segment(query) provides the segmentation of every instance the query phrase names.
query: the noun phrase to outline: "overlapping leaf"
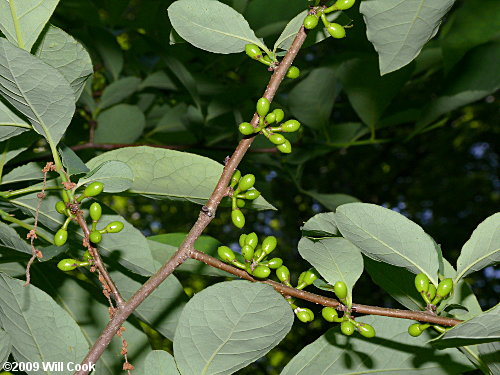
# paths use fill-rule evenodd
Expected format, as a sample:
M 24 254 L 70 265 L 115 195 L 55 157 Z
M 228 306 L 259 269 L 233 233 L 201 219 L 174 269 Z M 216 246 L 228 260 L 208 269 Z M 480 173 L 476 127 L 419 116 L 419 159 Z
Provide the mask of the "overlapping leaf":
M 338 231 L 335 220 L 334 213 L 330 212 L 325 213 L 321 213 L 316 215 L 312 218 L 307 221 L 301 229 L 303 233 L 306 237 L 313 237 L 317 238 L 322 237 L 332 237 L 338 235 Z
M 130 167 L 123 162 L 115 160 L 108 160 L 92 168 L 92 170 L 79 180 L 77 185 L 80 186 L 93 182 L 102 182 L 104 185 L 104 191 L 110 193 L 115 193 L 127 190 L 132 184 L 134 180 L 134 176 Z
M 3 103 L 0 97 L 0 141 L 3 141 L 20 134 L 33 128 L 31 126 L 17 115 Z
M 134 372 L 140 375 L 162 374 L 169 375 L 180 375 L 178 370 L 174 359 L 171 354 L 163 350 L 152 350 L 146 357 L 143 363 L 139 365 Z

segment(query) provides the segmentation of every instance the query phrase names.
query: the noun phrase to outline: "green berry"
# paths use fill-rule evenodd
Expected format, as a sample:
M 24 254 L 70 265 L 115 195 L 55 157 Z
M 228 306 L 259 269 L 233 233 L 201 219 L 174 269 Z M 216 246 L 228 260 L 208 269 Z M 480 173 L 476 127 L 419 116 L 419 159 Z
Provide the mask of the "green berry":
M 217 251 L 218 251 L 218 256 L 225 262 L 230 263 L 236 259 L 234 252 L 228 247 L 226 246 L 220 246 Z
M 439 283 L 436 291 L 436 295 L 434 299 L 432 300 L 432 304 L 436 304 L 449 295 L 453 289 L 453 279 L 449 278 L 446 278 Z
M 245 241 L 247 236 L 247 234 L 241 234 L 239 238 L 239 243 L 240 247 L 243 247 L 245 245 Z
M 280 258 L 273 258 L 269 260 L 267 266 L 272 269 L 277 269 L 282 266 L 283 262 L 284 261 Z
M 268 113 L 265 118 L 265 122 L 267 122 L 267 124 L 270 124 L 275 122 L 276 120 L 276 114 L 275 116 L 274 112 L 270 112 L 272 113 Z
M 93 197 L 98 195 L 103 191 L 104 185 L 103 183 L 99 182 L 93 182 L 86 187 L 83 193 L 84 196 L 87 197 Z
M 343 321 L 341 324 L 341 332 L 345 335 L 349 336 L 353 334 L 355 330 L 355 328 L 354 324 L 350 321 Z
M 269 100 L 263 97 L 257 101 L 256 110 L 259 116 L 262 117 L 266 116 L 266 115 L 269 111 L 270 107 L 270 103 Z
M 62 201 L 58 201 L 55 206 L 56 211 L 61 214 L 66 214 L 66 210 L 67 210 L 66 204 Z
M 435 297 L 436 295 L 436 291 L 437 291 L 435 286 L 431 283 L 430 282 L 429 287 L 427 293 L 428 298 L 432 301 Z
M 105 231 L 108 233 L 117 233 L 124 229 L 124 225 L 122 222 L 118 221 L 115 221 L 110 223 L 105 227 Z
M 356 0 L 337 0 L 335 4 L 336 8 L 339 10 L 345 10 L 350 8 L 354 5 L 355 1 Z
M 347 286 L 344 281 L 339 281 L 334 284 L 334 291 L 336 295 L 340 300 L 344 300 L 347 296 Z
M 288 70 L 286 76 L 291 79 L 299 78 L 300 72 L 299 68 L 295 67 L 296 66 L 291 66 Z
M 424 273 L 420 273 L 418 274 L 417 274 L 414 281 L 416 290 L 420 293 L 427 293 L 429 286 L 429 278 Z
M 276 134 L 272 134 L 269 136 L 269 140 L 274 144 L 279 145 L 283 144 L 288 141 L 287 140 L 283 135 L 274 133 Z
M 54 236 L 54 244 L 57 246 L 63 246 L 66 242 L 68 237 L 68 233 L 64 228 L 63 230 L 62 228 L 58 230 Z
M 273 110 L 273 112 L 275 115 L 275 120 L 278 124 L 279 123 L 284 119 L 284 111 L 282 109 L 276 108 L 278 109 Z
M 272 236 L 267 236 L 262 243 L 262 249 L 265 254 L 269 254 L 275 249 L 277 245 L 277 241 L 276 237 Z
M 277 145 L 277 148 L 280 152 L 285 153 L 291 153 L 292 149 L 292 147 L 289 141 L 288 140 L 284 140 L 286 141 L 282 144 Z
M 266 254 L 263 252 L 261 247 L 259 245 L 255 250 L 253 259 L 255 263 L 259 263 L 265 256 Z
M 238 185 L 238 189 L 241 191 L 245 191 L 248 190 L 253 187 L 253 186 L 255 182 L 255 176 L 252 174 L 247 174 L 241 178 Z
M 253 134 L 255 130 L 251 124 L 247 122 L 244 122 L 239 125 L 239 131 L 244 135 L 248 135 Z
M 248 245 L 244 245 L 241 250 L 241 254 L 243 255 L 244 259 L 249 261 L 252 260 L 252 259 L 254 255 L 254 248 Z
M 235 226 L 240 229 L 245 225 L 245 218 L 243 213 L 238 209 L 232 211 L 231 216 L 232 221 Z
M 73 270 L 78 267 L 80 263 L 78 260 L 72 259 L 64 259 L 59 262 L 58 261 L 57 267 L 61 270 L 67 272 L 65 271 L 69 271 Z
M 258 243 L 258 238 L 256 233 L 255 232 L 251 232 L 246 236 L 245 243 L 246 245 L 250 245 L 251 246 L 255 249 Z
M 253 200 L 257 199 L 260 195 L 260 192 L 258 190 L 254 189 L 246 191 L 245 195 L 245 199 L 249 200 Z
M 245 205 L 245 201 L 242 199 L 237 199 L 236 203 L 238 208 L 243 208 Z
M 93 258 L 90 253 L 89 250 L 86 250 L 83 255 L 82 258 L 84 261 L 88 261 L 93 259 Z
M 322 315 L 325 320 L 329 322 L 336 322 L 338 318 L 338 312 L 332 307 L 324 307 L 322 310 Z
M 344 38 L 346 34 L 344 27 L 342 25 L 335 23 L 330 23 L 326 28 L 329 34 L 334 38 L 341 39 L 339 38 Z
M 374 337 L 376 334 L 375 330 L 371 325 L 364 323 L 360 323 L 357 327 L 357 329 L 361 335 L 365 337 L 370 338 Z
M 96 202 L 92 203 L 89 209 L 89 212 L 91 217 L 93 221 L 97 221 L 101 218 L 102 212 L 102 208 L 100 204 Z
M 245 47 L 245 51 L 248 56 L 253 59 L 258 59 L 262 57 L 262 52 L 258 46 L 254 44 L 247 44 Z
M 408 329 L 408 332 L 411 336 L 416 337 L 420 336 L 423 332 L 426 329 L 431 325 L 429 324 L 424 324 L 417 323 L 410 325 Z
M 290 272 L 289 270 L 285 265 L 281 266 L 275 271 L 276 273 L 277 278 L 281 281 L 279 282 L 289 282 L 290 278 Z
M 241 177 L 241 172 L 239 170 L 235 170 L 235 171 L 232 176 L 231 179 L 230 183 L 230 187 L 234 188 L 238 183 Z
M 306 308 L 297 308 L 295 311 L 297 318 L 301 321 L 305 323 L 306 323 L 310 322 L 314 320 L 314 314 L 310 309 Z
M 311 15 L 306 16 L 303 23 L 305 28 L 308 29 L 313 29 L 317 26 L 318 22 L 318 19 L 316 15 L 309 14 Z
M 319 274 L 314 268 L 312 268 L 305 272 L 305 273 L 302 279 L 302 282 L 308 285 L 314 284 L 312 283 L 321 276 Z
M 100 232 L 96 231 L 91 231 L 89 235 L 89 238 L 92 243 L 96 244 L 100 243 L 102 239 L 102 235 Z
M 306 273 L 306 271 L 305 271 L 303 272 L 299 275 L 298 281 L 298 285 L 304 284 L 305 287 L 305 284 L 303 282 L 304 277 Z
M 289 120 L 282 124 L 282 131 L 285 132 L 294 132 L 298 130 L 300 128 L 301 124 L 296 120 Z
M 258 265 L 253 271 L 252 273 L 255 277 L 263 279 L 268 277 L 269 276 L 271 271 L 270 271 L 269 267 L 268 267 L 264 265 Z

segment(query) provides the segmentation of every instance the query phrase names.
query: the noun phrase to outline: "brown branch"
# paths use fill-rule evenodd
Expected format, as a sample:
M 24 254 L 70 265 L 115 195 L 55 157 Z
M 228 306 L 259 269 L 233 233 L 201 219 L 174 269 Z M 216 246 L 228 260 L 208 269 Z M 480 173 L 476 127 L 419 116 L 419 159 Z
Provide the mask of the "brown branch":
M 320 295 L 289 287 L 277 282 L 270 280 L 261 281 L 254 278 L 245 271 L 234 267 L 200 251 L 193 250 L 189 253 L 191 258 L 201 261 L 210 266 L 220 269 L 244 279 L 254 282 L 262 282 L 270 285 L 281 294 L 309 301 L 322 306 L 330 306 L 336 308 L 343 305 L 339 301 L 326 297 Z M 426 322 L 446 326 L 455 326 L 463 321 L 446 317 L 438 316 L 425 311 L 418 311 L 395 309 L 387 308 L 358 304 L 352 304 L 352 311 L 358 313 L 408 319 L 422 322 Z
M 106 143 L 104 144 L 87 142 L 82 144 L 75 145 L 70 147 L 73 151 L 78 151 L 88 149 L 94 149 L 111 150 L 128 147 L 133 147 L 146 146 L 156 148 L 168 149 L 175 150 L 186 150 L 196 148 L 201 148 L 202 146 L 194 144 L 192 145 L 168 145 L 146 144 L 112 144 Z M 249 150 L 249 152 L 262 153 L 277 153 L 278 151 L 274 146 L 269 148 L 258 148 Z M 234 148 L 226 147 L 219 147 L 215 146 L 209 147 L 203 146 L 203 150 L 230 151 Z
M 227 191 L 230 179 L 232 175 L 253 141 L 253 136 L 241 140 L 225 167 L 217 185 L 207 203 L 200 213 L 198 219 L 191 229 L 187 236 L 176 252 L 122 307 L 117 309 L 115 314 L 94 344 L 81 364 L 95 363 L 100 357 L 121 325 L 128 317 L 171 273 L 189 257 L 194 248 L 194 243 L 201 235 L 205 229 L 215 216 L 215 212 L 221 200 Z M 307 35 L 302 25 L 290 48 L 279 66 L 274 72 L 263 95 L 271 102 L 288 69 L 298 53 Z M 89 370 L 78 370 L 74 375 L 87 375 Z M 255 126 L 258 122 L 258 115 L 255 113 L 251 123 Z

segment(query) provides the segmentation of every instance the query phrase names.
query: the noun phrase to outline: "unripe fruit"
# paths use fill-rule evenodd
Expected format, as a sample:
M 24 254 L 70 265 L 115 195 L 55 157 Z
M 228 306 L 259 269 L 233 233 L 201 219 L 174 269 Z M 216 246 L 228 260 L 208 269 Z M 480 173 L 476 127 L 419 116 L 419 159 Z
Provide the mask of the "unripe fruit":
M 78 267 L 80 263 L 78 260 L 72 259 L 64 259 L 59 262 L 58 262 L 57 266 L 60 270 L 65 271 L 69 271 L 73 270 Z
M 56 211 L 61 214 L 66 214 L 66 208 L 67 210 L 66 204 L 62 201 L 58 201 L 55 206 Z
M 245 225 L 245 218 L 243 213 L 238 209 L 232 211 L 231 216 L 232 221 L 235 226 L 240 229 Z
M 436 287 L 431 283 L 430 282 L 429 287 L 427 293 L 429 300 L 431 300 L 431 301 L 435 298 L 436 294 Z
M 332 307 L 324 307 L 322 310 L 322 315 L 325 320 L 329 322 L 336 322 L 338 318 L 338 312 Z
M 343 321 L 341 324 L 341 332 L 345 335 L 349 336 L 353 334 L 355 330 L 355 327 L 353 323 L 349 321 Z
M 277 123 L 281 122 L 284 118 L 284 111 L 282 109 L 276 108 L 278 109 L 273 110 L 273 112 L 275 115 L 275 120 Z
M 102 212 L 102 208 L 100 204 L 96 202 L 92 203 L 89 209 L 89 212 L 91 217 L 93 221 L 97 221 L 101 218 Z
M 299 68 L 295 67 L 296 66 L 291 66 L 288 70 L 286 76 L 291 79 L 299 78 L 300 72 Z
M 252 273 L 255 277 L 263 279 L 263 278 L 267 278 L 270 274 L 271 271 L 270 271 L 269 267 L 268 267 L 264 265 L 258 265 L 253 271 Z
M 254 189 L 246 191 L 245 195 L 245 199 L 249 200 L 253 200 L 257 199 L 260 195 L 260 192 L 258 190 Z
M 98 195 L 103 191 L 104 185 L 103 183 L 99 182 L 93 182 L 86 187 L 83 193 L 84 196 L 87 197 L 93 197 Z
M 241 191 L 245 191 L 253 187 L 253 186 L 255 182 L 255 176 L 252 174 L 247 174 L 241 178 L 239 183 L 238 185 L 238 189 Z
M 248 245 L 252 246 L 255 249 L 258 243 L 258 238 L 256 233 L 254 232 L 252 232 L 247 235 L 246 234 L 245 244 Z
M 262 57 L 262 53 L 260 49 L 257 45 L 253 44 L 247 44 L 245 47 L 245 51 L 248 56 L 253 59 L 258 59 Z
M 242 199 L 237 199 L 236 203 L 238 208 L 243 208 L 245 205 L 245 201 Z
M 239 243 L 240 247 L 243 247 L 245 245 L 245 241 L 247 236 L 247 234 L 241 234 L 239 238 Z
M 336 8 L 339 10 L 345 10 L 350 8 L 354 5 L 355 1 L 356 0 L 337 0 L 335 4 Z
M 360 323 L 357 328 L 360 334 L 365 337 L 370 338 L 374 337 L 376 334 L 375 330 L 371 325 L 364 323 Z
M 346 34 L 344 27 L 342 25 L 335 23 L 330 23 L 326 28 L 329 34 L 334 38 L 341 39 L 339 38 L 344 38 Z
M 89 235 L 89 240 L 95 244 L 96 244 L 100 243 L 102 239 L 102 235 L 100 232 L 96 231 L 91 231 Z
M 275 270 L 277 278 L 282 282 L 289 281 L 290 277 L 290 273 L 289 269 L 285 266 L 282 266 Z
M 300 128 L 301 124 L 296 120 L 289 120 L 282 124 L 282 131 L 285 132 L 294 132 L 298 130 Z
M 319 274 L 314 268 L 312 268 L 305 272 L 305 273 L 303 277 L 302 282 L 308 285 L 314 284 L 312 283 L 321 276 Z
M 251 124 L 247 122 L 244 122 L 239 125 L 239 131 L 244 135 L 249 135 L 254 133 L 254 129 L 252 125 Z
M 282 266 L 283 262 L 284 261 L 280 258 L 272 258 L 272 259 L 268 261 L 268 267 L 272 269 L 277 269 Z
M 254 255 L 254 248 L 248 245 L 244 245 L 241 250 L 241 254 L 243 255 L 244 259 L 249 261 L 252 260 L 252 259 Z
M 115 221 L 110 223 L 105 227 L 105 231 L 108 233 L 117 233 L 124 229 L 124 225 L 122 222 L 118 221 Z
M 337 297 L 341 300 L 345 299 L 347 296 L 347 287 L 344 281 L 339 281 L 334 284 L 334 291 Z
M 57 246 L 63 246 L 66 242 L 68 237 L 68 233 L 64 228 L 63 230 L 62 228 L 58 230 L 54 236 L 54 244 Z
M 255 263 L 259 263 L 265 256 L 266 254 L 263 252 L 261 247 L 259 245 L 255 250 L 253 259 Z
M 88 261 L 93 259 L 93 258 L 90 253 L 89 250 L 86 250 L 83 255 L 82 258 L 84 261 Z
M 262 249 L 264 253 L 269 254 L 275 249 L 277 245 L 277 241 L 276 237 L 272 236 L 267 236 L 262 243 Z
M 310 309 L 306 308 L 298 308 L 296 311 L 296 315 L 299 320 L 305 323 L 307 323 L 314 320 L 314 314 Z
M 317 26 L 318 22 L 318 18 L 314 15 L 308 15 L 304 20 L 303 24 L 306 29 L 313 29 Z
M 429 324 L 424 324 L 417 323 L 410 325 L 408 329 L 408 332 L 411 336 L 416 337 L 420 336 L 423 332 L 426 329 L 431 325 Z
M 292 149 L 292 147 L 289 141 L 287 140 L 285 140 L 285 141 L 283 144 L 277 145 L 277 148 L 280 152 L 285 153 L 291 153 Z
M 233 189 L 239 181 L 241 177 L 241 172 L 238 170 L 236 170 L 231 178 L 231 179 L 230 185 Z
M 266 114 L 265 120 L 267 123 L 268 124 L 274 123 L 276 120 L 276 116 L 273 112 Z
M 416 290 L 420 293 L 427 293 L 427 292 L 429 288 L 429 278 L 424 273 L 421 273 L 417 274 L 414 281 Z
M 256 110 L 259 116 L 262 117 L 267 116 L 265 115 L 269 112 L 270 104 L 270 103 L 268 99 L 262 97 L 257 101 Z
M 225 246 L 220 246 L 217 251 L 218 251 L 218 256 L 224 261 L 230 263 L 234 260 L 235 260 L 235 255 L 234 253 L 229 247 Z
M 436 297 L 433 299 L 432 304 L 436 304 L 444 298 L 448 296 L 451 292 L 453 289 L 453 280 L 450 278 L 446 278 L 439 283 L 436 292 Z
M 283 135 L 274 133 L 276 134 L 272 134 L 269 136 L 269 140 L 274 144 L 279 145 L 284 144 L 287 140 Z
M 298 281 L 298 285 L 303 284 L 304 284 L 303 281 L 304 277 L 306 273 L 306 271 L 302 272 L 299 276 Z

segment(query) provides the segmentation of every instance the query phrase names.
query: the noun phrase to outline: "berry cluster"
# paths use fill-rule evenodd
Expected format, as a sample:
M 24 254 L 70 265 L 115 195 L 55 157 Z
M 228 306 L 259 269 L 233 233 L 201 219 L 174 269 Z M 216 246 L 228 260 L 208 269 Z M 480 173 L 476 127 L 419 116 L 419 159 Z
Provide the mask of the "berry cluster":
M 93 258 L 90 254 L 88 250 L 83 254 L 82 258 L 82 262 L 76 259 L 69 258 L 65 259 L 63 259 L 58 263 L 57 267 L 61 270 L 67 272 L 67 271 L 71 271 L 78 267 L 83 267 L 91 265 L 93 262 Z
M 274 70 L 279 66 L 279 62 L 276 58 L 274 54 L 264 54 L 258 46 L 254 44 L 247 44 L 245 47 L 245 51 L 247 55 L 251 58 L 264 64 L 268 66 L 270 71 Z M 300 69 L 292 65 L 288 70 L 286 76 L 292 79 L 298 78 L 300 74 Z
M 314 29 L 318 24 L 320 18 L 322 21 L 324 26 L 329 34 L 334 38 L 338 39 L 346 37 L 345 27 L 337 23 L 331 23 L 327 20 L 326 15 L 331 12 L 341 10 L 345 10 L 351 8 L 354 4 L 355 0 L 338 0 L 335 4 L 330 7 L 321 7 L 313 8 L 309 13 L 304 20 L 303 24 L 306 29 Z
M 245 225 L 245 215 L 239 210 L 245 206 L 245 200 L 255 200 L 260 196 L 260 192 L 253 187 L 255 182 L 255 176 L 252 174 L 248 174 L 242 177 L 240 171 L 236 170 L 231 179 L 230 186 L 233 190 L 233 193 L 231 197 L 232 205 L 232 212 L 231 216 L 233 224 L 240 229 Z

